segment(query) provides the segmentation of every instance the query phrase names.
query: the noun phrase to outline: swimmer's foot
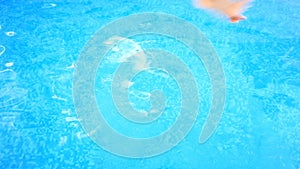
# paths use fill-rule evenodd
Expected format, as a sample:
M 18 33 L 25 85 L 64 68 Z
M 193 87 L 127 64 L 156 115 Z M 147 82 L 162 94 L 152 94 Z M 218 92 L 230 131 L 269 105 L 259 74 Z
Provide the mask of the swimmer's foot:
M 250 0 L 241 0 L 243 1 L 235 2 L 230 5 L 225 9 L 224 10 L 223 12 L 229 17 L 231 22 L 234 23 L 241 21 L 239 20 L 244 20 L 247 18 L 241 14 L 243 13 L 243 12 L 247 10 L 250 6 L 250 4 L 248 4 L 252 1 Z
M 244 20 L 247 18 L 241 14 L 246 11 L 251 5 L 252 4 L 250 4 L 252 0 L 241 0 L 237 2 L 232 2 L 232 0 L 193 0 L 195 7 L 199 8 L 212 9 L 224 15 L 230 19 L 230 22 L 235 23 L 240 22 L 238 21 Z
M 242 20 L 245 20 L 247 18 L 244 16 L 233 16 L 231 17 L 230 18 L 230 22 L 233 23 L 237 23 Z

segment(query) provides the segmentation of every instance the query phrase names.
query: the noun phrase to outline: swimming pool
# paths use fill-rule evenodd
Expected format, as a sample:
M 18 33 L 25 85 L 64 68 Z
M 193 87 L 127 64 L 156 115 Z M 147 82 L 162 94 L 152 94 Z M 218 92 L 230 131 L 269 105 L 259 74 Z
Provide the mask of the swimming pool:
M 161 1 L 29 1 L 0 1 L 0 134 L 0 168 L 300 168 L 300 113 L 299 109 L 300 63 L 300 18 L 298 14 L 300 5 L 293 1 L 287 0 L 278 2 L 269 0 L 253 2 L 254 6 L 245 13 L 248 19 L 237 24 L 232 24 L 207 12 L 195 9 L 189 0 Z M 155 34 L 149 34 L 133 36 L 112 47 L 95 72 L 94 90 L 97 107 L 110 126 L 123 135 L 135 138 L 149 138 L 158 135 L 172 127 L 176 122 L 183 101 L 181 97 L 183 94 L 175 75 L 182 73 L 178 68 L 176 74 L 170 74 L 162 68 L 158 69 L 152 68 L 134 75 L 128 93 L 128 99 L 135 110 L 143 111 L 151 109 L 149 92 L 159 90 L 165 94 L 165 100 L 159 100 L 159 103 L 166 103 L 160 117 L 148 124 L 135 123 L 125 119 L 119 112 L 114 102 L 119 93 L 113 97 L 113 80 L 118 65 L 124 61 L 123 55 L 133 50 L 139 52 L 154 49 L 161 49 L 177 57 L 171 59 L 163 58 L 165 63 L 183 62 L 195 79 L 197 92 L 190 92 L 199 95 L 197 116 L 187 135 L 169 150 L 150 157 L 132 158 L 108 151 L 100 145 L 84 129 L 77 112 L 81 99 L 74 96 L 74 83 L 80 59 L 95 37 L 101 37 L 101 29 L 118 20 L 133 14 L 146 13 L 167 14 L 194 26 L 209 40 L 220 61 L 226 81 L 226 97 L 224 110 L 216 131 L 205 143 L 199 144 L 199 137 L 212 105 L 212 88 L 210 76 L 203 61 L 177 38 Z M 127 144 L 117 146 L 127 152 Z M 146 62 L 139 60 L 143 68 L 147 67 Z M 181 32 L 189 32 L 192 28 L 188 27 Z M 87 72 L 85 76 L 78 79 L 89 77 Z M 162 144 L 152 146 L 160 148 Z

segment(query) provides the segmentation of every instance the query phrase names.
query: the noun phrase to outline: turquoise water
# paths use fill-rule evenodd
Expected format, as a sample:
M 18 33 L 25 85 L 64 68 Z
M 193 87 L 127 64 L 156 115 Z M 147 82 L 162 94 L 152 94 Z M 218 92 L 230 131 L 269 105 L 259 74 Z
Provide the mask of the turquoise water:
M 299 2 L 287 0 L 278 2 L 269 0 L 253 2 L 253 6 L 245 14 L 249 19 L 238 24 L 232 24 L 212 13 L 194 9 L 189 0 L 163 1 L 8 1 L 0 0 L 0 152 L 0 168 L 296 168 L 300 168 L 300 96 L 300 32 Z M 199 90 L 199 112 L 194 125 L 186 137 L 176 146 L 169 151 L 154 157 L 133 159 L 118 156 L 104 150 L 89 138 L 78 119 L 73 101 L 72 87 L 74 67 L 83 48 L 96 31 L 118 18 L 142 12 L 161 12 L 174 15 L 195 25 L 210 41 L 218 54 L 222 64 L 226 79 L 226 102 L 221 121 L 217 129 L 210 139 L 203 144 L 198 144 L 199 136 L 211 105 L 211 87 L 208 74 L 200 59 L 175 40 L 160 36 L 142 36 L 133 37 L 134 43 L 143 49 L 160 48 L 171 52 L 184 61 L 194 76 Z M 169 128 L 175 122 L 181 102 L 180 97 L 181 93 L 175 80 L 163 71 L 142 72 L 133 79 L 134 83 L 130 89 L 129 99 L 137 110 L 146 110 L 150 108 L 147 93 L 154 89 L 161 89 L 165 94 L 167 101 L 166 107 L 161 117 L 150 125 L 130 123 L 120 116 L 111 99 L 111 75 L 116 65 L 108 61 L 115 56 L 113 51 L 99 66 L 95 84 L 95 93 L 99 109 L 112 127 L 121 133 L 132 137 L 145 138 L 157 135 Z M 122 49 L 124 51 L 129 50 L 130 46 Z

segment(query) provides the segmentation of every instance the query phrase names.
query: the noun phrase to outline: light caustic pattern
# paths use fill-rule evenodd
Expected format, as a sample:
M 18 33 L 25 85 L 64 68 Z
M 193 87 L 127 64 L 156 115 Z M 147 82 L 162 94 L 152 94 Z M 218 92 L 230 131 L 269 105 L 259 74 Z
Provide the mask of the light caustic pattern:
M 76 112 L 82 126 L 92 140 L 104 149 L 114 154 L 126 157 L 135 158 L 140 158 L 151 157 L 166 152 L 178 144 L 188 133 L 192 127 L 197 116 L 199 105 L 199 99 L 196 81 L 192 74 L 189 70 L 187 65 L 170 52 L 159 49 L 151 49 L 145 51 L 138 49 L 128 55 L 117 59 L 120 63 L 112 79 L 112 95 L 114 103 L 119 113 L 128 120 L 139 124 L 142 123 L 146 124 L 156 120 L 160 117 L 165 107 L 166 99 L 162 91 L 155 90 L 150 93 L 150 97 L 151 107 L 149 111 L 142 113 L 133 108 L 128 97 L 128 90 L 132 83 L 131 81 L 139 72 L 152 68 L 156 68 L 166 72 L 175 79 L 180 89 L 181 95 L 181 110 L 174 124 L 167 130 L 156 136 L 148 138 L 135 138 L 126 136 L 113 129 L 106 121 L 98 108 L 94 91 L 95 81 L 98 65 L 102 62 L 104 57 L 109 51 L 114 50 L 115 44 L 123 44 L 130 40 L 130 37 L 152 34 L 174 38 L 184 44 L 191 50 L 200 57 L 209 75 L 212 88 L 212 101 L 209 115 L 204 125 L 199 138 L 199 143 L 204 143 L 214 132 L 221 118 L 225 101 L 225 79 L 223 69 L 218 57 L 211 44 L 197 28 L 191 24 L 181 19 L 171 15 L 159 13 L 144 13 L 127 16 L 119 19 L 107 25 L 99 30 L 88 42 L 81 53 L 75 67 L 73 83 L 73 96 Z

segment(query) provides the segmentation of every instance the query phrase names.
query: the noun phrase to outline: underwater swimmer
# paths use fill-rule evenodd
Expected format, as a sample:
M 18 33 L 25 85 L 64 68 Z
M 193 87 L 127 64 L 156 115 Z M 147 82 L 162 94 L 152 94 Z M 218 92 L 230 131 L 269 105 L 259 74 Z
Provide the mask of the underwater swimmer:
M 201 8 L 212 9 L 217 11 L 225 15 L 229 18 L 231 22 L 235 23 L 245 19 L 247 18 L 241 14 L 246 10 L 246 9 L 250 7 L 249 2 L 250 4 L 251 0 L 242 0 L 238 2 L 233 2 L 230 0 L 193 0 L 194 4 L 197 8 Z

